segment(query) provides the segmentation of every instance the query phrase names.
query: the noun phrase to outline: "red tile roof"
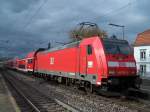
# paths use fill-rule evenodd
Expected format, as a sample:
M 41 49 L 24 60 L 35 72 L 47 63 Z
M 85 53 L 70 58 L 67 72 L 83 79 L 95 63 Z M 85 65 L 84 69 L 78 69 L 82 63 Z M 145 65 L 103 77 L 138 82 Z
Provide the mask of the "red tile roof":
M 139 46 L 150 45 L 150 29 L 148 30 L 147 30 L 143 32 L 138 34 L 135 41 L 134 46 Z

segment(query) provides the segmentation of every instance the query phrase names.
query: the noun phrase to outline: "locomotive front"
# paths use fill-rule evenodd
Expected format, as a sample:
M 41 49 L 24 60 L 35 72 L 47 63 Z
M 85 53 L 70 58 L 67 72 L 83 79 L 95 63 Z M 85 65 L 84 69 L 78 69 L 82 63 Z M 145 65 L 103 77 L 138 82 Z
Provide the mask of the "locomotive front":
M 140 80 L 138 75 L 137 77 L 136 68 L 136 63 L 134 57 L 133 52 L 131 48 L 126 40 L 110 39 L 103 39 L 103 45 L 106 57 L 107 63 L 108 72 L 107 70 L 108 77 L 107 82 L 110 87 L 114 87 L 118 86 L 120 88 L 126 88 L 133 87 L 135 88 L 139 87 L 140 83 Z

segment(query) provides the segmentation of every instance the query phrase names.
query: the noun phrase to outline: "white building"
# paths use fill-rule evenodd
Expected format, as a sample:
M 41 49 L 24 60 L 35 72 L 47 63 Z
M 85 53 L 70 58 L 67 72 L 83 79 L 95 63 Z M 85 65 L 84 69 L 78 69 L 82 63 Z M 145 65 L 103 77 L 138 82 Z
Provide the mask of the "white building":
M 150 77 L 150 30 L 147 30 L 143 32 L 139 34 L 138 34 L 134 44 L 134 55 L 136 62 L 137 66 L 137 70 L 140 75 L 144 77 Z

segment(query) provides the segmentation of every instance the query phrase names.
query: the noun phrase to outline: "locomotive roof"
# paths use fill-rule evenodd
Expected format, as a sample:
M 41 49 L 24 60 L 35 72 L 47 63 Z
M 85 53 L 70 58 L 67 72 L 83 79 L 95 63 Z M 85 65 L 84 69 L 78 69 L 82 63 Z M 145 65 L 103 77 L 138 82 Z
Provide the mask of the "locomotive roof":
M 51 48 L 47 50 L 46 50 L 42 52 L 46 52 L 45 53 L 54 51 L 59 50 L 66 48 L 69 48 L 74 47 L 79 45 L 80 41 L 74 41 L 76 42 L 72 42 L 64 45 L 61 45 L 57 47 Z M 109 42 L 122 43 L 129 43 L 125 40 L 118 39 L 106 38 L 102 38 L 102 40 Z
M 128 43 L 128 41 L 126 40 L 117 39 L 107 38 L 103 38 L 102 40 L 109 42 L 122 43 Z
M 75 41 L 77 42 L 73 42 L 63 45 L 52 48 L 49 49 L 43 52 L 50 52 L 63 49 L 65 48 L 69 48 L 74 47 L 79 45 L 80 41 Z

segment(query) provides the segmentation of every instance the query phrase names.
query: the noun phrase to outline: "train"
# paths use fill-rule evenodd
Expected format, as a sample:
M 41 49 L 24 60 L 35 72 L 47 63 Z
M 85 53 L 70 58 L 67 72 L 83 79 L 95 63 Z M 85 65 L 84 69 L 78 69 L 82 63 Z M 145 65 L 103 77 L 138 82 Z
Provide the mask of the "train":
M 86 88 L 86 90 L 92 92 L 96 90 L 112 90 L 118 88 L 122 90 L 130 88 L 139 88 L 141 83 L 141 79 L 137 74 L 136 64 L 132 50 L 128 42 L 124 40 L 113 38 L 102 38 L 98 36 L 94 36 L 89 38 L 85 38 L 79 41 L 74 42 L 60 46 L 52 48 L 41 48 L 36 51 L 31 51 L 33 52 L 28 53 L 26 57 L 22 59 L 18 59 L 8 60 L 5 65 L 9 68 L 32 73 L 33 75 L 43 77 L 48 79 L 57 81 L 59 83 L 64 83 L 67 85 L 71 84 Z

